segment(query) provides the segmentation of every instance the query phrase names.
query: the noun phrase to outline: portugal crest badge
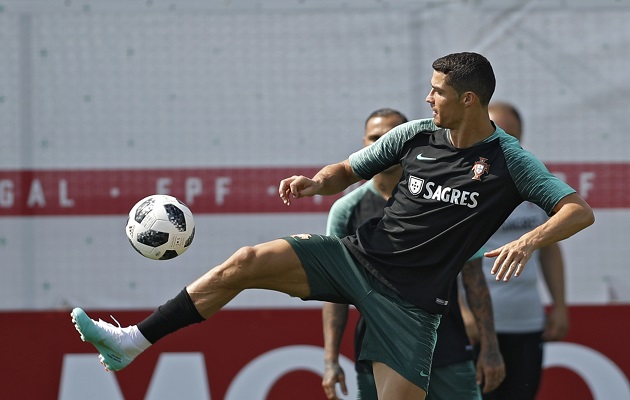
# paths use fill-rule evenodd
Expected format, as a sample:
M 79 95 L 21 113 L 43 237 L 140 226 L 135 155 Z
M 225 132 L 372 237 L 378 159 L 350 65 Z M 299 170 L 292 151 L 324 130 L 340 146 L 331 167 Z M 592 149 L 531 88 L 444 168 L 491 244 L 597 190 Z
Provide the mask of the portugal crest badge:
M 418 178 L 414 176 L 410 176 L 409 179 L 408 186 L 410 193 L 414 195 L 418 195 L 421 192 L 424 185 L 424 179 Z
M 479 157 L 479 161 L 475 162 L 475 163 L 472 168 L 474 175 L 472 178 L 474 180 L 481 181 L 481 176 L 488 173 L 490 165 L 486 163 L 487 159 L 482 157 Z

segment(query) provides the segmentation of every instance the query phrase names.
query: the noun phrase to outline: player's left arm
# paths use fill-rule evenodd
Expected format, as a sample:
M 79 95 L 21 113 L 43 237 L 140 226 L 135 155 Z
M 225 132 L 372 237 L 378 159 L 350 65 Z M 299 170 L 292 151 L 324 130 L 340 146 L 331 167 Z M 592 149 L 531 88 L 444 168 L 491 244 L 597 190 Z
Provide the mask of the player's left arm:
M 543 333 L 543 339 L 547 341 L 558 341 L 563 339 L 567 334 L 569 327 L 569 318 L 567 306 L 565 300 L 565 288 L 564 265 L 561 248 L 558 243 L 553 243 L 545 247 L 541 248 L 538 252 L 543 276 L 552 300 L 551 309 L 546 319 L 545 329 Z
M 461 271 L 463 284 L 466 295 L 466 302 L 474 318 L 474 322 L 477 330 L 480 351 L 476 365 L 477 375 L 477 383 L 483 386 L 482 391 L 486 393 L 498 387 L 505 377 L 505 366 L 499 348 L 494 326 L 491 297 L 482 268 L 481 257 L 466 263 Z
M 561 199 L 553 209 L 553 214 L 546 222 L 512 242 L 491 251 L 485 253 L 485 257 L 497 257 L 490 272 L 495 276 L 497 280 L 509 281 L 512 276 L 518 277 L 534 251 L 567 238 L 584 229 L 594 223 L 594 214 L 589 205 L 576 193 L 572 193 Z

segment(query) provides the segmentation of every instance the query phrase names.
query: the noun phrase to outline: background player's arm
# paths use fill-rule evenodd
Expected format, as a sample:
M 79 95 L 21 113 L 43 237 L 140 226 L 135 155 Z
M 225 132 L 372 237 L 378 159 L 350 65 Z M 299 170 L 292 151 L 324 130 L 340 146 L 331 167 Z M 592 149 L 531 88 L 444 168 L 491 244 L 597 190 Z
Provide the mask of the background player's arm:
M 335 385 L 339 382 L 342 394 L 347 395 L 347 389 L 345 379 L 345 374 L 339 363 L 340 346 L 348 318 L 349 306 L 346 304 L 339 304 L 326 302 L 323 306 L 322 313 L 324 344 L 324 349 L 325 353 L 324 358 L 325 366 L 324 375 L 322 381 L 322 386 L 328 400 L 338 400 Z
M 466 291 L 460 287 L 458 287 L 458 300 L 460 307 L 460 311 L 465 327 L 466 333 L 468 337 L 471 344 L 475 344 L 479 343 L 479 334 L 475 318 L 467 304 L 465 297 Z
M 594 222 L 594 214 L 589 205 L 577 194 L 572 193 L 560 200 L 553 210 L 555 214 L 544 223 L 522 236 L 518 239 L 499 248 L 485 253 L 486 257 L 497 257 L 492 268 L 491 273 L 495 275 L 497 280 L 509 281 L 512 274 L 516 277 L 520 275 L 526 263 L 534 251 L 569 237 L 590 225 Z
M 331 195 L 336 194 L 342 191 L 352 184 L 357 182 L 362 179 L 353 172 L 349 160 L 338 163 L 329 165 L 323 168 L 312 178 L 308 178 L 304 176 L 294 176 L 281 180 L 279 188 L 279 195 L 285 204 L 290 205 L 292 197 L 297 199 L 303 197 L 317 195 Z
M 477 378 L 478 384 L 483 384 L 483 393 L 488 392 L 496 388 L 501 383 L 505 376 L 505 366 L 499 348 L 494 326 L 491 298 L 482 269 L 481 258 L 466 262 L 461 272 L 463 285 L 466 295 L 466 301 L 475 321 L 476 332 L 478 336 L 480 351 L 477 363 Z
M 555 341 L 562 340 L 567 333 L 569 328 L 569 320 L 568 311 L 565 300 L 565 290 L 564 267 L 562 253 L 558 243 L 554 243 L 539 250 L 539 254 L 542 273 L 547 287 L 549 291 L 552 301 L 551 309 L 546 321 L 545 329 L 543 335 L 543 339 L 549 341 Z

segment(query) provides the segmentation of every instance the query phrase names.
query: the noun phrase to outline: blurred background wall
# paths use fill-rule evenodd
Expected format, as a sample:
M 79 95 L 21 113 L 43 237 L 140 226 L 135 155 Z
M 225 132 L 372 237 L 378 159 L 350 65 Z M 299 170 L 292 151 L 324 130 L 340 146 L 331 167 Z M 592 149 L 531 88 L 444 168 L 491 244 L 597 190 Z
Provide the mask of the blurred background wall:
M 172 292 L 240 246 L 298 231 L 323 232 L 328 201 L 318 208 L 298 212 L 278 206 L 279 200 L 268 193 L 279 177 L 344 159 L 360 146 L 363 120 L 374 109 L 385 106 L 399 109 L 413 119 L 431 116 L 426 99 L 433 59 L 454 51 L 477 51 L 489 57 L 499 81 L 494 99 L 514 102 L 521 110 L 525 123 L 523 145 L 567 179 L 596 209 L 597 225 L 562 244 L 567 260 L 568 298 L 571 303 L 603 303 L 630 299 L 630 279 L 625 260 L 626 227 L 630 221 L 629 160 L 630 140 L 625 128 L 630 86 L 630 8 L 627 1 L 346 1 L 99 1 L 1 1 L 0 5 L 0 222 L 0 255 L 4 263 L 0 285 L 0 309 L 43 309 L 78 304 L 100 307 L 152 307 L 161 301 L 163 291 Z M 183 258 L 161 264 L 140 258 L 130 249 L 122 232 L 127 212 L 140 197 L 160 191 L 181 196 L 198 218 L 196 245 Z M 228 187 L 230 193 L 216 195 L 220 187 Z M 270 175 L 259 172 L 265 167 L 278 173 Z

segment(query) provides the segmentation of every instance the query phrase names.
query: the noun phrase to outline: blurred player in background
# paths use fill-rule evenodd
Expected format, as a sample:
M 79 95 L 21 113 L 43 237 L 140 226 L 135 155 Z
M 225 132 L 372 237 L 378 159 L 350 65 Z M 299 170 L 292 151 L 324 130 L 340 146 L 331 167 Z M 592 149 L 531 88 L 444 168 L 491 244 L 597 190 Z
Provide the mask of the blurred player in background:
M 456 284 L 451 290 L 451 311 L 442 317 L 437 333 L 438 338 L 434 353 L 427 399 L 436 400 L 471 400 L 482 399 L 478 384 L 482 382 L 484 391 L 489 391 L 497 387 L 504 376 L 504 368 L 498 348 L 492 320 L 492 305 L 481 267 L 481 258 L 483 254 L 479 251 L 474 260 L 469 261 L 462 270 L 463 279 L 472 309 L 480 334 L 480 350 L 476 371 L 473 362 L 472 347 L 466 333 L 459 307 Z M 371 218 L 382 217 L 383 209 L 402 175 L 402 167 L 397 165 L 378 174 L 358 188 L 335 202 L 329 214 L 326 234 L 341 237 L 353 234 L 360 225 Z M 347 395 L 345 374 L 339 364 L 340 345 L 348 317 L 348 304 L 325 303 L 322 310 L 325 350 L 325 369 L 322 384 L 327 399 L 338 400 L 336 384 L 340 385 L 342 393 Z M 360 315 L 355 332 L 355 369 L 357 374 L 358 400 L 377 400 L 377 395 L 371 363 L 358 360 L 366 328 L 365 321 Z M 375 110 L 366 120 L 363 146 L 369 146 L 396 126 L 407 122 L 407 118 L 400 112 L 389 108 Z
M 564 338 L 569 328 L 569 320 L 565 297 L 564 265 L 560 245 L 555 242 L 536 250 L 530 259 L 528 266 L 517 280 L 508 285 L 496 281 L 490 272 L 492 265 L 489 259 L 484 260 L 484 269 L 494 308 L 494 319 L 500 347 L 506 366 L 506 378 L 497 389 L 484 395 L 485 400 L 534 400 L 538 390 L 542 371 L 543 341 L 557 341 Z M 486 244 L 489 249 L 516 239 L 547 221 L 548 217 L 542 209 L 528 201 L 518 206 Z M 520 141 L 522 136 L 522 123 L 520 114 L 514 106 L 506 103 L 497 102 L 489 104 L 489 113 L 491 120 Z M 541 271 L 552 301 L 549 313 L 546 317 L 538 287 Z

